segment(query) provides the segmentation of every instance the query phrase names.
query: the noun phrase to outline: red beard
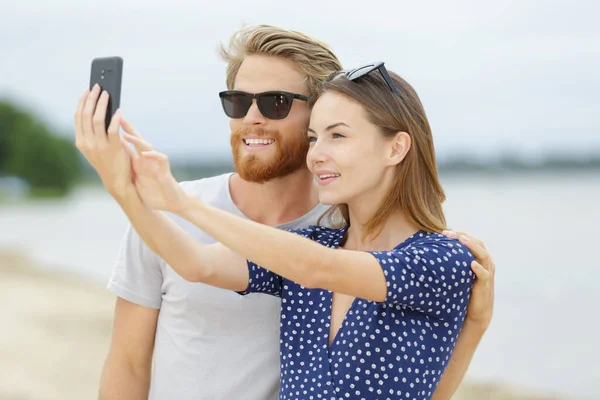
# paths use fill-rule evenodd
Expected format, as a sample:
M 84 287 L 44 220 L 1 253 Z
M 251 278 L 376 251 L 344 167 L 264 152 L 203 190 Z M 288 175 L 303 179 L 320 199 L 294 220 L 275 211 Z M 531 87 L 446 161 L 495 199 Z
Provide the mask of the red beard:
M 235 169 L 242 179 L 251 182 L 260 183 L 264 183 L 271 180 L 284 177 L 306 167 L 306 156 L 309 148 L 309 144 L 304 133 L 300 132 L 292 133 L 284 141 L 279 131 L 267 130 L 263 128 L 253 128 L 251 129 L 241 129 L 234 132 L 230 139 L 232 150 Z M 249 135 L 263 136 L 275 139 L 274 143 L 276 154 L 270 158 L 262 158 L 252 154 L 243 156 L 240 152 L 244 145 L 242 137 Z

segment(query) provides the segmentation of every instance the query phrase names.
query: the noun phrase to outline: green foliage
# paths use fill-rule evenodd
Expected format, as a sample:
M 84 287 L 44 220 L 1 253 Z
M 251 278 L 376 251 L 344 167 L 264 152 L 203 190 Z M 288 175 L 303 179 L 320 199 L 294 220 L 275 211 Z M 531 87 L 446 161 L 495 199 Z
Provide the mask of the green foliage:
M 7 101 L 0 100 L 0 176 L 15 176 L 23 179 L 31 185 L 33 193 L 50 193 L 54 195 L 63 195 L 69 192 L 76 181 L 81 170 L 81 160 L 72 140 L 58 136 L 32 114 Z

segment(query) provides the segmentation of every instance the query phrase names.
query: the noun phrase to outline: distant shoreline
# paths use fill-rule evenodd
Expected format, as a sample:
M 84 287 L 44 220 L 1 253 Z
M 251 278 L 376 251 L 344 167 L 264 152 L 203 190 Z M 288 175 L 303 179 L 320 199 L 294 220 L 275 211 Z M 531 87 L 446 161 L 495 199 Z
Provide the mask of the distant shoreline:
M 572 170 L 600 170 L 600 155 L 591 157 L 572 158 L 552 157 L 546 158 L 533 162 L 514 157 L 501 157 L 494 161 L 481 161 L 474 157 L 466 155 L 464 156 L 441 159 L 437 161 L 439 171 L 444 173 L 456 171 L 474 172 L 483 171 L 549 171 Z M 174 168 L 191 169 L 226 169 L 233 170 L 233 164 L 229 159 L 215 160 L 208 162 L 198 162 L 178 157 L 172 157 L 171 164 Z
M 441 176 L 486 176 L 515 175 L 524 173 L 541 174 L 567 174 L 577 172 L 598 172 L 600 177 L 600 157 L 583 159 L 582 160 L 572 159 L 551 158 L 534 163 L 516 159 L 505 158 L 495 162 L 465 161 L 473 158 L 465 156 L 460 158 L 456 157 L 450 160 L 438 161 L 438 171 Z M 178 181 L 204 178 L 234 171 L 233 163 L 226 159 L 216 159 L 209 162 L 200 162 L 180 157 L 172 157 L 170 160 L 172 173 Z M 96 173 L 86 161 L 84 167 L 83 182 L 99 182 Z

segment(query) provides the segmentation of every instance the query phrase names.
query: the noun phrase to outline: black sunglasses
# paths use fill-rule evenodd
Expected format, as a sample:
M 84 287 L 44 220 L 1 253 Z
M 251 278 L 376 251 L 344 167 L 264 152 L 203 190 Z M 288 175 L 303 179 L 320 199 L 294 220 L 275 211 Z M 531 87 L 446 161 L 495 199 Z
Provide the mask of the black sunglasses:
M 295 99 L 306 101 L 310 101 L 312 97 L 283 91 L 272 91 L 254 94 L 235 90 L 224 91 L 219 93 L 221 100 L 223 109 L 227 116 L 234 119 L 237 119 L 245 117 L 255 98 L 257 106 L 262 115 L 267 118 L 273 120 L 283 119 L 287 117 L 291 109 L 294 98 Z
M 329 80 L 335 79 L 340 76 L 343 76 L 352 81 L 362 77 L 374 71 L 378 70 L 381 74 L 389 88 L 398 96 L 400 95 L 383 62 L 375 62 L 356 68 L 348 70 L 343 70 L 335 73 L 330 76 Z

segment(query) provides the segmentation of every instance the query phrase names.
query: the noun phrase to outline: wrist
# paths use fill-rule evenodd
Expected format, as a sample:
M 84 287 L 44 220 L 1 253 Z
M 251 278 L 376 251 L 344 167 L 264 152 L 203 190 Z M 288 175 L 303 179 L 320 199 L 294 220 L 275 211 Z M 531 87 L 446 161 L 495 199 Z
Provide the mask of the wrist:
M 180 205 L 177 210 L 173 210 L 172 212 L 182 218 L 187 219 L 191 216 L 191 214 L 198 204 L 199 203 L 195 197 L 186 192 L 182 192 L 182 200 Z
M 121 190 L 115 192 L 111 194 L 123 209 L 136 205 L 142 201 L 134 185 L 133 184 L 127 186 Z

